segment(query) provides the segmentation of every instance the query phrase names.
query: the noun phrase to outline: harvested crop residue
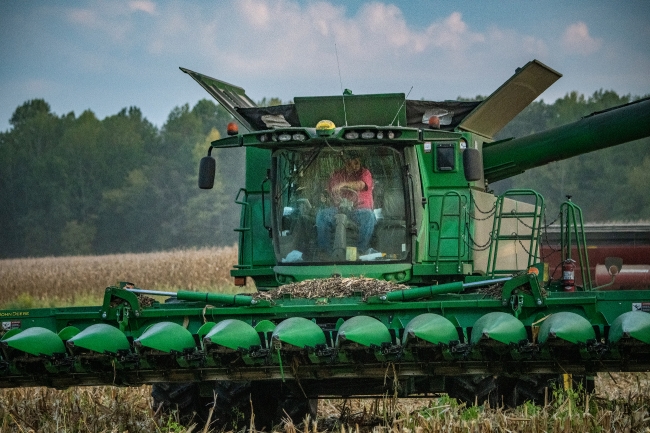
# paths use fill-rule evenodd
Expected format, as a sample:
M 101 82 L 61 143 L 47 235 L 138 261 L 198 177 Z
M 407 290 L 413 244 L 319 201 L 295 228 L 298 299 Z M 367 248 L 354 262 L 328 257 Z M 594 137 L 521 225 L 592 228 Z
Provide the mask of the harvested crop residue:
M 313 299 L 324 298 L 343 298 L 357 296 L 361 296 L 365 301 L 368 297 L 382 295 L 390 291 L 410 289 L 407 285 L 393 283 L 388 281 L 374 279 L 370 278 L 351 277 L 349 278 L 332 278 L 308 280 L 296 283 L 285 285 L 273 290 L 265 292 L 259 292 L 253 295 L 256 299 L 274 300 L 288 296 L 299 298 Z

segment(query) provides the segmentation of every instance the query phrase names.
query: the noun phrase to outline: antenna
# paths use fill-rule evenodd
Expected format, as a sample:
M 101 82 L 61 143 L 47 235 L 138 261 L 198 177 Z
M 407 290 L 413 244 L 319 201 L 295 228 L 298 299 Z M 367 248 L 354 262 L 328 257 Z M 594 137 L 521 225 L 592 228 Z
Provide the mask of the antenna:
M 346 127 L 348 126 L 347 119 L 347 115 L 345 103 L 345 93 L 343 90 L 341 74 L 339 61 L 337 47 L 335 42 L 335 50 L 337 62 L 338 71 L 339 75 L 340 85 L 342 97 L 344 114 L 345 125 Z
M 394 118 L 391 122 L 389 126 L 392 126 L 396 119 L 397 119 L 398 115 L 405 103 L 413 88 L 413 86 L 412 85 L 404 100 L 398 109 L 396 114 Z

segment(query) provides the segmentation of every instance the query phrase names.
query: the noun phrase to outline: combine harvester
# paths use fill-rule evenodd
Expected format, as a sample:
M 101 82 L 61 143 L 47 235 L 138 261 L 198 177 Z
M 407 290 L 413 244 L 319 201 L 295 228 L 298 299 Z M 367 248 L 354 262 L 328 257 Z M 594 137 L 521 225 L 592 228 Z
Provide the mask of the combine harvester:
M 107 288 L 102 306 L 0 311 L 2 323 L 0 387 L 153 384 L 154 404 L 203 418 L 217 395 L 212 419 L 225 426 L 234 414 L 250 415 L 251 398 L 258 427 L 279 421 L 285 411 L 296 419 L 314 411 L 317 398 L 327 396 L 429 395 L 443 392 L 468 402 L 516 405 L 526 400 L 543 401 L 547 386 L 565 373 L 591 390 L 596 372 L 650 370 L 650 290 L 606 290 L 621 269 L 621 259 L 606 260 L 611 280 L 599 287 L 591 281 L 581 209 L 569 200 L 561 206 L 562 279 L 554 280 L 540 253 L 544 222 L 544 198 L 531 189 L 510 190 L 497 197 L 489 191 L 489 184 L 551 162 L 650 136 L 650 98 L 592 114 L 574 123 L 526 137 L 496 141 L 491 138 L 562 75 L 537 61 L 530 61 L 483 102 L 435 102 L 406 100 L 404 94 L 345 95 L 325 97 L 296 97 L 293 104 L 258 108 L 241 88 L 182 68 L 225 107 L 247 132 L 243 133 L 232 123 L 228 137 L 214 141 L 200 165 L 199 187 L 212 188 L 216 166 L 211 150 L 244 146 L 246 154 L 246 184 L 235 199 L 241 210 L 238 265 L 230 272 L 238 286 L 253 280 L 259 292 L 249 296 L 181 291 L 177 293 L 150 292 L 126 283 Z M 359 164 L 371 175 L 337 188 L 331 174 L 346 167 L 360 177 Z

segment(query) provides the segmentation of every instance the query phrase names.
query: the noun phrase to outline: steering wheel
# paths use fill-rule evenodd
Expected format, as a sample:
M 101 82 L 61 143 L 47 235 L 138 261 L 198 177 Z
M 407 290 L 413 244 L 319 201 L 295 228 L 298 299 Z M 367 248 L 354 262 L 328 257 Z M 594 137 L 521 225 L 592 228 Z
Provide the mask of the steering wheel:
M 358 198 L 359 192 L 351 188 L 344 186 L 334 193 L 333 194 L 334 201 L 338 203 L 340 208 L 351 210 L 355 207 L 358 202 Z

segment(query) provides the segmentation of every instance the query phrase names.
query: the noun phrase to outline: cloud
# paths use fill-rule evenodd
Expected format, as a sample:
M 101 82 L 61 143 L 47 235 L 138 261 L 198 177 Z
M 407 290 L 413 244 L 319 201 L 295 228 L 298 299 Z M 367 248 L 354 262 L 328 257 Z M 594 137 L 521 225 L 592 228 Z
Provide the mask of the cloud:
M 583 22 L 577 22 L 567 27 L 562 37 L 561 43 L 563 47 L 568 53 L 584 55 L 589 55 L 599 50 L 602 45 L 602 39 L 598 38 L 593 38 L 590 36 L 588 26 Z
M 432 23 L 426 30 L 427 40 L 427 45 L 447 51 L 464 51 L 478 43 L 484 43 L 486 39 L 485 35 L 479 33 L 471 32 L 466 24 L 462 19 L 462 14 L 458 12 L 453 12 L 450 16 L 439 22 Z
M 297 85 L 312 92 L 339 86 L 339 68 L 346 85 L 358 92 L 393 91 L 394 87 L 406 83 L 427 92 L 439 91 L 453 85 L 467 87 L 470 94 L 491 89 L 495 83 L 486 82 L 486 75 L 475 64 L 491 65 L 497 75 L 506 78 L 510 72 L 532 58 L 543 58 L 548 52 L 544 39 L 494 26 L 483 32 L 471 27 L 459 11 L 441 15 L 432 15 L 430 20 L 416 25 L 408 20 L 399 4 L 376 2 L 363 3 L 352 13 L 345 6 L 325 1 L 269 0 L 245 0 L 228 4 L 183 3 L 171 2 L 153 3 L 148 0 L 134 0 L 129 3 L 100 2 L 70 12 L 71 19 L 94 29 L 94 34 L 107 33 L 113 41 L 101 54 L 108 64 L 118 64 L 116 47 L 149 56 L 151 61 L 180 65 L 241 84 L 251 83 L 266 92 L 290 88 L 293 94 L 305 93 Z M 140 65 L 142 72 L 149 67 Z
M 156 13 L 156 5 L 152 1 L 144 0 L 137 0 L 129 2 L 129 8 L 134 11 L 139 11 L 147 13 L 152 15 Z
M 268 27 L 272 19 L 271 5 L 265 2 L 246 0 L 239 2 L 239 6 L 242 16 L 246 18 L 251 26 L 255 29 L 269 28 Z M 282 7 L 281 2 L 275 5 L 281 7 Z
M 100 3 L 95 6 L 84 8 L 74 8 L 69 10 L 67 14 L 68 20 L 82 29 L 89 29 L 95 31 L 107 36 L 114 41 L 121 41 L 126 40 L 127 36 L 133 29 L 131 22 L 127 19 L 126 12 L 122 6 L 117 4 L 104 3 Z
M 439 64 L 452 63 L 470 65 L 469 54 L 477 48 L 489 58 L 500 57 L 495 54 L 506 45 L 508 52 L 545 53 L 545 42 L 528 35 L 519 35 L 507 30 L 492 30 L 486 33 L 474 31 L 464 20 L 461 12 L 453 12 L 446 16 L 437 16 L 423 27 L 414 26 L 408 22 L 399 6 L 393 4 L 374 2 L 362 4 L 355 14 L 350 14 L 344 6 L 335 5 L 326 1 L 301 3 L 295 0 L 244 0 L 231 4 L 164 3 L 156 4 L 148 0 L 133 0 L 126 6 L 101 2 L 83 9 L 71 10 L 69 16 L 72 21 L 108 34 L 115 41 L 135 43 L 135 39 L 151 53 L 157 56 L 202 56 L 208 58 L 221 69 L 227 68 L 241 73 L 280 72 L 295 74 L 319 70 L 325 59 L 334 60 L 336 43 L 341 62 L 356 66 L 352 72 L 361 75 L 367 74 L 369 68 L 379 68 L 383 72 L 394 70 L 398 76 L 410 61 L 421 63 L 434 56 Z M 140 26 L 137 11 L 145 12 L 151 19 L 151 25 Z M 129 37 L 137 30 L 138 38 Z
M 384 73 L 405 68 L 401 61 L 407 62 L 415 56 L 442 55 L 453 56 L 456 51 L 466 51 L 475 45 L 484 43 L 485 35 L 471 31 L 458 12 L 431 22 L 426 28 L 416 28 L 408 23 L 402 11 L 398 6 L 376 2 L 363 4 L 354 15 L 348 14 L 345 8 L 325 2 L 301 4 L 294 1 L 247 0 L 236 5 L 236 18 L 215 24 L 216 33 L 211 36 L 217 52 L 228 52 L 229 63 L 244 71 L 285 71 L 289 73 L 323 71 L 322 66 L 325 61 L 334 61 L 335 43 L 342 65 L 354 65 L 353 70 L 347 72 L 360 76 L 367 75 L 369 71 L 380 70 Z M 235 51 L 223 43 L 222 33 L 235 32 L 235 27 L 241 28 L 243 20 L 244 27 L 250 29 L 247 34 L 237 40 Z M 194 27 L 200 35 L 203 24 L 199 24 Z
M 135 15 L 139 12 L 144 12 L 149 15 L 156 15 L 156 4 L 148 0 L 135 0 L 125 4 L 120 2 L 102 1 L 95 3 L 84 8 L 73 8 L 67 11 L 68 20 L 79 27 L 101 32 L 111 38 L 112 42 L 123 42 L 128 41 L 130 36 L 140 30 L 134 23 L 136 19 Z

